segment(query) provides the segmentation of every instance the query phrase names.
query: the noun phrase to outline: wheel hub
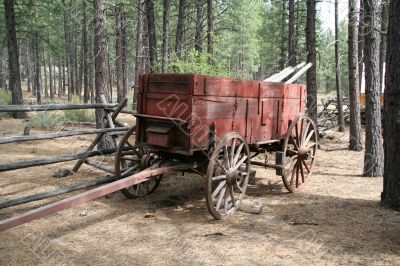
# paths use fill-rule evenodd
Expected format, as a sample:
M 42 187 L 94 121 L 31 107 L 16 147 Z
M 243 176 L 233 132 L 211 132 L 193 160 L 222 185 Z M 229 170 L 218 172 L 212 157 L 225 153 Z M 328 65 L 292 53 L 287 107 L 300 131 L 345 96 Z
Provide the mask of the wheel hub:
M 308 159 L 309 153 L 309 149 L 308 149 L 304 147 L 300 147 L 298 151 L 298 157 L 299 159 L 304 160 Z
M 236 182 L 239 178 L 239 173 L 241 173 L 237 170 L 233 170 L 235 171 L 228 172 L 226 175 L 226 179 L 228 184 L 232 185 L 236 183 Z

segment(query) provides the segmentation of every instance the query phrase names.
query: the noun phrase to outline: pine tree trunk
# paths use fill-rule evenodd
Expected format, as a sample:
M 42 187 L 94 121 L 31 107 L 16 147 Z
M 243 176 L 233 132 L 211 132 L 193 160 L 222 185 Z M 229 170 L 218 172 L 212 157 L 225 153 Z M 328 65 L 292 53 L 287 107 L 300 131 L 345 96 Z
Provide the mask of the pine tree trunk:
M 202 52 L 203 36 L 203 29 L 204 9 L 204 2 L 202 1 L 196 1 L 196 25 L 195 38 L 195 42 L 194 46 L 196 51 L 200 53 Z
M 387 31 L 388 17 L 388 10 L 389 0 L 383 0 L 381 3 L 381 29 L 382 35 L 381 33 L 380 51 L 379 55 L 380 61 L 379 74 L 380 72 L 380 83 L 383 87 L 384 81 L 384 64 L 386 60 L 385 54 L 386 48 L 387 40 L 385 32 Z
M 186 11 L 186 0 L 179 0 L 179 8 L 178 15 L 177 30 L 176 34 L 175 51 L 178 58 L 181 58 L 182 52 L 182 47 L 184 31 L 185 27 Z
M 364 45 L 365 39 L 364 35 L 365 35 L 364 14 L 365 13 L 364 6 L 364 0 L 360 0 L 360 9 L 358 21 L 361 23 L 359 23 L 358 34 L 358 54 L 359 74 L 359 82 L 360 87 L 359 89 L 361 93 L 361 85 L 363 84 L 364 78 Z
M 87 11 L 86 1 L 83 1 L 83 5 L 82 10 L 83 11 L 82 30 L 83 48 L 82 46 L 83 52 L 83 59 L 82 57 L 83 65 L 83 91 L 84 91 L 83 95 L 84 103 L 89 103 L 89 98 L 90 98 L 88 86 L 88 36 Z
M 316 34 L 315 30 L 316 14 L 316 0 L 307 0 L 307 13 L 306 36 L 307 58 L 307 62 L 312 63 L 312 67 L 308 70 L 307 75 L 307 111 L 314 121 L 317 122 L 317 91 L 316 68 Z
M 168 0 L 163 0 L 163 33 L 162 54 L 162 73 L 167 73 L 168 71 L 169 50 L 168 46 L 169 38 L 169 34 L 170 14 L 170 1 Z
M 8 60 L 9 64 L 9 85 L 12 95 L 12 104 L 23 104 L 23 99 L 20 76 L 20 68 L 19 61 L 18 46 L 16 34 L 16 27 L 14 7 L 14 0 L 4 0 L 4 6 L 6 19 L 7 33 Z M 26 114 L 23 112 L 16 112 L 12 114 L 14 118 L 25 118 Z
M 400 109 L 400 45 L 399 41 L 400 37 L 400 1 L 392 0 L 389 5 L 389 20 L 387 40 L 387 48 L 385 84 L 385 104 L 384 108 L 385 112 L 384 121 L 384 153 L 385 159 L 383 185 L 382 202 L 384 206 L 400 211 L 400 153 L 399 155 L 400 139 L 399 135 L 400 129 L 400 118 L 399 120 Z
M 58 71 L 58 98 L 61 98 L 62 96 L 63 77 L 62 70 L 63 72 L 63 68 L 61 66 L 61 60 L 58 60 L 58 67 L 57 65 Z
M 64 15 L 64 26 L 65 48 L 65 54 L 66 64 L 68 84 L 68 101 L 72 101 L 72 95 L 74 91 L 74 84 L 73 65 L 73 54 L 71 51 L 70 46 L 71 48 L 71 43 L 70 30 L 68 21 L 69 17 L 69 12 L 68 7 L 65 6 L 65 2 L 63 2 L 64 8 L 63 17 Z
M 212 59 L 213 55 L 213 45 L 214 29 L 214 25 L 213 6 L 213 0 L 207 0 L 207 52 L 211 57 Z
M 47 87 L 48 83 L 47 76 L 47 71 L 46 60 L 44 50 L 43 53 L 43 63 L 44 79 L 44 83 L 45 95 L 45 99 L 48 99 L 49 98 L 48 85 Z
M 31 61 L 30 50 L 29 43 L 29 39 L 26 43 L 26 61 L 27 79 L 27 86 L 28 92 L 32 92 L 32 78 Z M 0 88 L 1 86 L 1 81 L 0 83 Z M 1 72 L 0 74 L 1 76 Z
M 289 7 L 288 34 L 288 62 L 290 66 L 292 66 L 296 65 L 296 48 L 295 46 L 296 42 L 295 21 L 295 0 L 289 0 Z
M 48 59 L 49 69 L 49 85 L 50 99 L 54 99 L 54 88 L 52 67 L 53 67 L 51 61 L 50 53 Z
M 362 149 L 361 127 L 360 110 L 359 91 L 358 50 L 358 13 L 359 11 L 358 0 L 349 0 L 349 13 L 348 36 L 348 53 L 349 75 L 349 87 L 350 109 L 350 130 L 349 149 L 355 151 L 361 151 Z
M 146 0 L 146 6 L 147 26 L 148 31 L 150 62 L 150 69 L 152 73 L 156 72 L 157 58 L 157 51 L 156 30 L 155 26 L 154 9 L 154 5 L 153 0 Z
M 364 176 L 383 176 L 383 152 L 381 132 L 381 115 L 379 73 L 379 55 L 380 33 L 374 29 L 379 29 L 379 0 L 369 0 L 364 2 L 365 14 L 365 19 L 366 29 L 364 59 L 365 65 L 366 101 L 366 111 L 365 109 L 366 121 L 365 132 L 366 132 L 364 164 Z
M 340 58 L 340 48 L 339 25 L 338 10 L 339 0 L 335 0 L 335 55 L 336 77 L 336 87 L 337 97 L 338 119 L 338 126 L 339 132 L 344 132 L 345 130 L 345 123 L 343 113 L 343 107 L 342 102 L 343 96 L 343 92 L 341 80 Z
M 97 104 L 101 102 L 100 97 L 101 93 L 105 95 L 106 99 L 108 98 L 108 86 L 109 82 L 108 61 L 107 34 L 107 32 L 105 0 L 93 0 L 94 12 L 94 44 L 95 66 L 95 80 L 96 100 Z M 97 108 L 96 111 L 96 128 L 105 128 L 104 115 L 104 110 Z M 113 147 L 112 141 L 108 135 L 104 136 L 98 146 L 99 149 L 109 148 Z
M 66 60 L 67 62 L 66 58 L 63 57 L 62 64 L 62 96 L 64 96 L 66 92 L 66 81 L 68 78 L 67 79 L 65 74 L 66 68 Z
M 39 49 L 39 35 L 37 31 L 36 29 L 34 38 L 35 56 L 35 88 L 37 100 L 37 104 L 40 104 L 41 102 L 41 90 L 40 79 L 41 73 L 40 68 Z
M 124 8 L 124 4 L 118 4 L 115 6 L 116 28 L 116 59 L 115 69 L 116 71 L 117 95 L 117 102 L 121 102 L 124 97 L 126 97 L 127 89 L 126 91 L 125 61 L 126 63 L 125 54 L 125 36 L 124 31 L 125 33 Z
M 139 76 L 143 73 L 144 73 L 144 47 L 144 24 L 143 19 L 144 21 L 143 11 L 145 8 L 145 0 L 138 0 L 137 19 L 137 25 L 136 52 L 135 73 L 135 82 L 134 87 L 133 102 L 133 106 L 136 106 L 137 92 L 139 84 L 138 85 L 139 80 Z
M 281 21 L 281 34 L 280 53 L 280 57 L 279 66 L 280 70 L 283 70 L 285 66 L 286 59 L 285 48 L 285 38 L 286 32 L 285 34 L 286 16 L 286 10 L 287 6 L 286 4 L 286 0 L 282 0 Z

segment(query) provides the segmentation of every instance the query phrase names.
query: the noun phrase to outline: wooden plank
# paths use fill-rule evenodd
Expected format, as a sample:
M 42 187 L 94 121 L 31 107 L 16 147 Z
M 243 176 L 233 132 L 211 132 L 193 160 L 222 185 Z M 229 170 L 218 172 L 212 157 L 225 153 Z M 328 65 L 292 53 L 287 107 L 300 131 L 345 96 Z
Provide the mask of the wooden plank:
M 0 138 L 0 144 L 19 142 L 31 141 L 38 140 L 43 140 L 59 138 L 75 136 L 79 135 L 94 134 L 108 132 L 117 132 L 126 131 L 130 129 L 129 127 L 119 127 L 117 128 L 107 128 L 99 129 L 87 130 L 75 131 L 57 132 L 45 134 L 40 134 L 29 136 L 19 136 Z
M 110 104 L 95 103 L 91 104 L 60 104 L 38 105 L 0 105 L 0 112 L 15 112 L 40 111 L 64 110 L 86 109 L 101 108 L 114 108 L 118 105 L 116 104 Z

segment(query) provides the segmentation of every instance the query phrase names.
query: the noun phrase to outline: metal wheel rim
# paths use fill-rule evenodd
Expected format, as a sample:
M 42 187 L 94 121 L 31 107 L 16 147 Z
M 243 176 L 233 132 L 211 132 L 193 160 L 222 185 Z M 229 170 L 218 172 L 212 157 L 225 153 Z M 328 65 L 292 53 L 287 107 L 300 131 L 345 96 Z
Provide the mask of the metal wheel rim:
M 207 170 L 205 196 L 208 209 L 212 216 L 217 219 L 221 219 L 234 214 L 239 207 L 241 201 L 245 195 L 247 187 L 250 171 L 250 153 L 248 145 L 246 141 L 241 134 L 234 132 L 226 135 L 218 145 L 211 156 Z M 238 170 L 238 173 L 233 171 Z
M 282 179 L 285 186 L 289 192 L 294 192 L 300 188 L 311 176 L 315 164 L 318 141 L 317 127 L 312 118 L 307 115 L 302 115 L 296 117 L 289 127 L 285 137 L 283 146 L 284 158 L 283 163 L 285 167 L 282 174 Z M 307 153 L 307 159 L 304 159 L 305 150 Z

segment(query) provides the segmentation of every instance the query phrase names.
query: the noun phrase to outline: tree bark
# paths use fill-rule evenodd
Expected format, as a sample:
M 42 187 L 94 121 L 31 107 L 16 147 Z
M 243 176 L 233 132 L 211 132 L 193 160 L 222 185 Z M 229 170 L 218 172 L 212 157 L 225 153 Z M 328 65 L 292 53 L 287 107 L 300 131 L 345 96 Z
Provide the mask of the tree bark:
M 88 36 L 87 11 L 86 1 L 83 1 L 83 8 L 82 6 L 83 12 L 83 18 L 82 22 L 83 22 L 82 28 L 82 32 L 83 36 L 82 35 L 83 43 L 83 48 L 82 46 L 83 52 L 83 59 L 82 57 L 83 65 L 83 95 L 84 103 L 89 103 L 89 97 L 90 99 L 88 84 Z
M 144 64 L 145 59 L 144 50 L 144 17 L 143 15 L 145 7 L 145 0 L 138 0 L 137 19 L 137 26 L 136 51 L 135 74 L 135 80 L 133 96 L 133 106 L 136 106 L 137 92 L 139 84 L 139 76 L 145 71 Z
M 365 36 L 364 38 L 365 33 L 364 14 L 365 13 L 364 6 L 364 0 L 360 0 L 360 9 L 358 21 L 361 23 L 359 23 L 358 34 L 358 54 L 359 74 L 359 84 L 360 88 L 359 89 L 361 93 L 361 85 L 363 84 L 364 74 L 364 46 Z
M 62 74 L 63 68 L 61 66 L 61 60 L 62 59 L 58 60 L 58 66 L 57 64 L 58 72 L 58 94 L 57 92 L 58 98 L 60 98 L 62 97 L 63 76 Z
M 182 47 L 184 31 L 185 26 L 186 12 L 186 0 L 179 0 L 179 8 L 178 15 L 177 30 L 176 34 L 175 51 L 178 58 L 181 58 L 182 52 Z
M 69 23 L 68 21 L 69 17 L 69 13 L 68 6 L 67 8 L 65 2 L 63 2 L 64 8 L 63 16 L 64 20 L 64 27 L 65 49 L 65 55 L 67 72 L 68 82 L 68 101 L 72 101 L 72 95 L 74 92 L 74 80 L 73 61 L 73 54 L 70 48 L 71 48 L 71 37 Z
M 384 64 L 386 60 L 385 56 L 387 40 L 386 35 L 388 20 L 388 10 L 389 0 L 382 0 L 381 5 L 381 29 L 382 35 L 381 33 L 380 51 L 379 55 L 380 61 L 379 74 L 380 72 L 380 83 L 383 88 L 384 80 Z
M 196 1 L 196 25 L 195 38 L 195 42 L 194 46 L 196 51 L 200 53 L 202 52 L 203 36 L 203 30 L 204 10 L 204 2 L 202 1 Z
M 338 128 L 339 132 L 344 132 L 345 130 L 345 123 L 343 113 L 343 107 L 342 102 L 343 96 L 343 92 L 341 80 L 340 59 L 340 47 L 339 26 L 339 20 L 338 15 L 339 17 L 338 10 L 339 0 L 335 0 L 335 54 L 336 76 L 336 87 L 337 97 L 338 119 Z
M 213 45 L 214 29 L 214 25 L 213 6 L 213 0 L 207 0 L 207 52 L 209 55 L 209 56 L 213 57 Z
M 392 0 L 389 5 L 389 20 L 387 40 L 387 47 L 385 85 L 385 99 L 384 108 L 385 112 L 384 123 L 384 153 L 385 159 L 383 183 L 382 204 L 387 207 L 400 211 L 400 156 L 398 149 L 400 146 L 400 139 L 399 135 L 400 129 L 400 120 L 399 118 L 400 110 L 400 45 L 399 41 L 400 37 L 400 1 Z
M 37 104 L 40 104 L 41 102 L 41 94 L 40 77 L 41 73 L 40 68 L 39 49 L 39 34 L 37 30 L 36 29 L 34 38 L 35 56 L 35 88 L 37 100 Z
M 285 40 L 286 32 L 285 34 L 286 16 L 286 10 L 287 6 L 286 3 L 287 1 L 286 0 L 282 0 L 281 21 L 281 36 L 280 53 L 280 57 L 279 66 L 280 70 L 283 70 L 285 67 L 286 58 L 285 49 Z
M 169 34 L 170 14 L 170 1 L 168 0 L 163 0 L 163 33 L 162 54 L 162 73 L 167 73 L 168 71 L 169 50 L 168 46 L 169 38 Z
M 359 9 L 358 0 L 349 0 L 349 13 L 348 36 L 348 53 L 349 75 L 349 87 L 350 109 L 350 130 L 349 149 L 355 151 L 362 151 L 361 123 L 360 114 L 359 88 L 358 51 L 358 15 Z
M 4 0 L 4 6 L 6 19 L 7 33 L 8 58 L 9 68 L 9 85 L 12 95 L 12 104 L 23 104 L 23 99 L 20 76 L 20 68 L 19 61 L 18 46 L 16 34 L 16 27 L 14 5 L 14 0 Z M 26 118 L 26 113 L 12 113 L 13 118 Z
M 366 118 L 366 123 L 365 130 L 366 134 L 364 164 L 363 176 L 383 176 L 383 152 L 381 132 L 381 116 L 380 93 L 380 86 L 379 81 L 380 77 L 379 72 L 379 55 L 380 33 L 374 29 L 379 29 L 379 11 L 378 0 L 369 0 L 364 2 L 366 31 L 365 42 L 365 56 L 364 60 L 365 64 L 366 102 L 366 108 L 365 112 Z
M 45 98 L 48 99 L 49 95 L 48 91 L 47 74 L 47 69 L 46 62 L 45 53 L 43 50 L 43 63 L 44 79 L 44 86 Z
M 154 9 L 154 5 L 153 0 L 146 0 L 146 8 L 147 24 L 149 43 L 150 64 L 150 70 L 152 73 L 156 72 L 157 58 L 157 51 L 156 30 L 155 26 Z
M 98 103 L 102 102 L 101 101 L 100 97 L 103 93 L 107 99 L 108 94 L 108 85 L 109 81 L 108 70 L 108 55 L 107 40 L 106 15 L 105 0 L 93 0 L 94 14 L 94 44 L 95 66 L 95 79 L 96 101 Z M 104 115 L 104 110 L 97 108 L 96 111 L 96 128 L 105 128 Z M 109 148 L 113 146 L 110 137 L 103 137 L 98 146 L 99 149 L 104 148 Z
M 53 67 L 52 64 L 50 55 L 50 51 L 48 57 L 49 73 L 49 85 L 50 99 L 54 99 L 54 88 L 52 67 Z
M 307 62 L 312 63 L 312 67 L 308 70 L 307 75 L 307 112 L 317 124 L 317 91 L 316 68 L 316 35 L 315 31 L 316 13 L 316 0 L 307 0 L 307 12 L 306 35 L 306 45 L 308 54 L 307 55 Z
M 296 41 L 297 35 L 296 37 L 295 22 L 295 0 L 289 0 L 289 10 L 288 31 L 288 62 L 290 66 L 295 66 L 297 61 L 296 56 L 296 46 L 295 48 Z
M 121 102 L 125 98 L 127 94 L 127 90 L 126 67 L 126 38 L 125 31 L 126 24 L 124 10 L 124 5 L 121 3 L 115 6 L 116 28 L 116 63 L 115 67 L 116 71 L 117 87 L 117 102 Z

